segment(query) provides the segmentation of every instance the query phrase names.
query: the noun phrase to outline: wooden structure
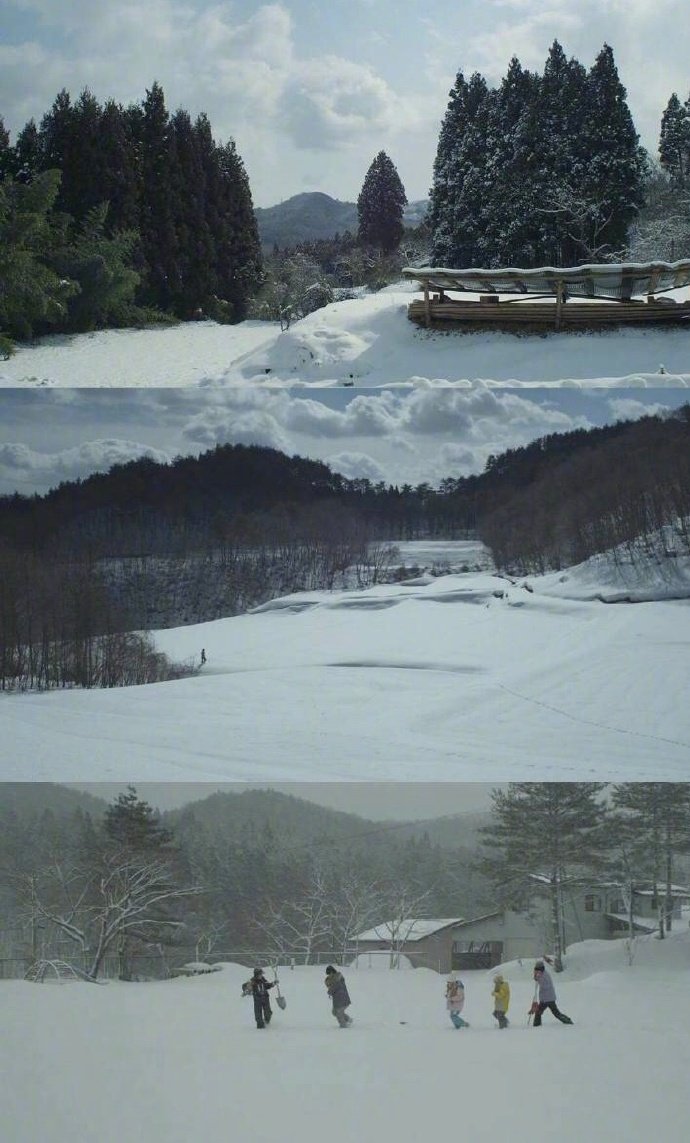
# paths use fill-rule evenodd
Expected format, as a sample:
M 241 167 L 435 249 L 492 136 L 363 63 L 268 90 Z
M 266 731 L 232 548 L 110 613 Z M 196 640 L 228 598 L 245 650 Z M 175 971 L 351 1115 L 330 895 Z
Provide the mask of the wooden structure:
M 690 259 L 672 263 L 593 264 L 576 267 L 557 267 L 485 269 L 454 269 L 438 267 L 405 267 L 402 272 L 405 278 L 419 281 L 424 298 L 415 300 L 408 306 L 408 318 L 428 328 L 449 325 L 502 328 L 589 328 L 620 324 L 677 323 L 690 320 L 690 301 L 679 302 L 672 298 L 657 296 L 690 284 Z M 465 296 L 478 293 L 478 301 Z

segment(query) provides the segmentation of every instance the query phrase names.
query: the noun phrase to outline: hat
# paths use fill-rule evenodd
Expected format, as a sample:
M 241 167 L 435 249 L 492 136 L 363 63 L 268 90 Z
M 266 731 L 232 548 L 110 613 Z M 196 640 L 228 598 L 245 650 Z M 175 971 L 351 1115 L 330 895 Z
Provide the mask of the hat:
M 497 973 L 493 976 L 494 981 L 503 981 L 503 977 L 501 973 Z
M 260 968 L 255 968 L 253 972 L 253 977 L 256 977 L 263 976 L 263 970 Z
M 543 971 L 545 970 L 545 966 L 543 962 L 544 961 L 539 961 L 537 962 L 536 962 L 534 967 L 534 971 Z
M 332 965 L 327 965 L 325 971 L 326 975 L 333 974 L 337 971 L 336 970 Z

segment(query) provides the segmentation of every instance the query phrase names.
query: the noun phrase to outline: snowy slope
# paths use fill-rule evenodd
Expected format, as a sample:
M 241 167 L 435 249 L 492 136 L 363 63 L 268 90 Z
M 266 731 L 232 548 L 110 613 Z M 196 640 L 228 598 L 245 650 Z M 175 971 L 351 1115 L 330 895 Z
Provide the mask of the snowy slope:
M 686 930 L 663 942 L 649 940 L 629 967 L 622 942 L 588 942 L 571 948 L 564 973 L 556 978 L 559 1005 L 575 1019 L 572 1028 L 559 1025 L 547 1013 L 541 1030 L 525 1026 L 532 993 L 531 962 L 505 969 L 512 986 L 511 1028 L 499 1033 L 491 1017 L 490 973 L 464 973 L 470 1029 L 453 1030 L 443 1006 L 444 978 L 429 970 L 373 971 L 362 967 L 346 971 L 355 1025 L 341 1032 L 332 1018 L 319 967 L 278 970 L 287 1006 L 262 1033 L 255 1029 L 250 1001 L 239 996 L 249 966 L 226 964 L 222 971 L 201 977 L 140 984 L 32 984 L 21 981 L 0 981 L 4 1033 L 0 1041 L 4 1143 L 124 1143 L 187 1143 L 191 1139 L 240 1143 L 389 1141 L 413 1143 L 428 1136 L 492 1143 L 507 1139 L 523 1143 L 600 1143 L 619 1138 L 638 1143 L 654 1138 L 679 1143 L 687 1134 L 687 1078 L 690 1067 L 687 985 L 690 964 L 690 935 Z
M 499 386 L 690 387 L 690 329 L 623 329 L 591 334 L 556 334 L 525 336 L 495 332 L 460 334 L 420 330 L 406 319 L 412 284 L 403 284 L 368 296 L 337 302 L 296 323 L 282 334 L 277 324 L 252 321 L 229 327 L 206 322 L 146 330 L 113 330 L 81 335 L 57 335 L 20 350 L 7 362 L 0 361 L 0 386 L 29 385 L 37 386 L 100 387 L 267 384 L 273 386 L 355 384 L 359 386 L 471 384 L 479 380 Z
M 637 604 L 601 602 L 621 595 L 614 571 L 594 582 L 587 567 L 524 586 L 487 574 L 452 574 L 361 591 L 304 593 L 276 600 L 248 615 L 156 633 L 156 645 L 176 659 L 197 659 L 203 646 L 209 661 L 198 676 L 164 684 L 115 690 L 3 696 L 1 709 L 6 730 L 0 745 L 0 778 L 43 780 L 429 780 L 581 780 L 690 779 L 690 707 L 687 702 L 687 648 L 690 641 L 690 574 L 674 586 L 646 584 L 655 601 Z

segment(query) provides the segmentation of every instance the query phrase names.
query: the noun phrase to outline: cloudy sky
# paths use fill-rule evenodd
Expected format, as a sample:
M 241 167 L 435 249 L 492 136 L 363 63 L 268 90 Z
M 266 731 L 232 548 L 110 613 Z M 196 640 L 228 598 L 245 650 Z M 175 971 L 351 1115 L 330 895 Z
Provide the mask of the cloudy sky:
M 427 5 L 410 0 L 288 0 L 273 3 L 245 0 L 104 0 L 88 5 L 81 0 L 0 0 L 0 113 L 13 138 L 30 117 L 41 118 L 63 86 L 75 97 L 86 86 L 100 99 L 139 103 L 155 78 L 162 84 L 170 111 L 182 105 L 194 115 L 206 110 L 217 139 L 233 137 L 246 164 L 256 206 L 267 206 L 303 191 L 321 190 L 341 199 L 355 200 L 374 154 L 385 149 L 397 166 L 410 200 L 427 196 L 440 124 L 456 73 L 480 71 L 492 85 L 499 83 L 513 54 L 528 68 L 540 70 L 555 37 L 568 53 L 590 68 L 604 41 L 612 46 L 642 144 L 655 153 L 661 115 L 672 91 L 687 97 L 690 30 L 687 0 L 436 0 Z
M 360 477 L 400 484 L 427 481 L 436 486 L 443 477 L 482 472 L 488 456 L 528 442 L 543 435 L 627 419 L 688 403 L 686 390 L 498 390 L 479 387 L 471 389 L 364 390 L 178 389 L 169 390 L 121 389 L 0 390 L 0 494 L 44 492 L 60 482 L 72 480 L 146 454 L 165 463 L 178 455 L 203 453 L 218 443 L 258 444 L 325 461 L 348 478 Z

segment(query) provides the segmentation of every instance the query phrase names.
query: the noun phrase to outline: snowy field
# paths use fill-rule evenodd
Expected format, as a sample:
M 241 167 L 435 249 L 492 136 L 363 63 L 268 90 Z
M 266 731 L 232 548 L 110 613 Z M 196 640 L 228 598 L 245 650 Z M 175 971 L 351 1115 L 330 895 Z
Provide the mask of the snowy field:
M 487 571 L 430 576 L 362 591 L 304 593 L 277 599 L 246 615 L 154 633 L 157 646 L 177 660 L 198 660 L 203 646 L 208 660 L 199 675 L 177 681 L 123 689 L 8 695 L 1 697 L 4 732 L 0 745 L 0 780 L 69 781 L 380 781 L 649 780 L 690 780 L 690 705 L 687 701 L 688 649 L 690 642 L 690 566 L 680 558 L 642 572 L 615 568 L 601 560 L 570 571 L 514 584 Z M 437 564 L 478 550 L 458 543 L 425 552 Z
M 627 388 L 690 387 L 690 329 L 622 329 L 590 334 L 567 333 L 526 336 L 496 332 L 462 334 L 419 330 L 405 317 L 412 287 L 405 283 L 362 298 L 336 302 L 280 332 L 278 324 L 250 321 L 232 327 L 206 322 L 145 330 L 112 330 L 80 335 L 56 335 L 19 350 L 8 362 L 0 361 L 0 388 L 21 385 L 79 387 L 169 387 L 199 385 L 329 386 L 347 384 L 369 387 L 388 385 L 467 385 L 481 381 L 498 386 L 562 386 Z M 688 289 L 673 292 L 680 301 L 690 294 Z
M 465 972 L 467 1029 L 453 1030 L 444 1007 L 444 978 L 425 968 L 395 971 L 361 968 L 345 971 L 352 999 L 353 1027 L 340 1031 L 331 1015 L 320 967 L 278 970 L 287 1006 L 260 1035 L 253 1022 L 251 1001 L 239 995 L 249 967 L 230 963 L 214 974 L 154 983 L 120 984 L 0 982 L 3 1034 L 0 1040 L 0 1072 L 3 1082 L 2 1143 L 139 1143 L 183 1143 L 231 1139 L 236 1143 L 392 1141 L 414 1143 L 429 1136 L 483 1143 L 573 1143 L 613 1141 L 682 1143 L 688 1131 L 690 933 L 685 928 L 665 941 L 643 938 L 630 967 L 623 942 L 587 942 L 570 948 L 565 973 L 555 976 L 559 1006 L 575 1020 L 573 1026 L 562 1026 L 546 1012 L 542 1029 L 528 1028 L 526 1015 L 532 998 L 531 961 L 504 967 L 512 992 L 509 1029 L 499 1033 L 491 1016 L 491 972 Z

